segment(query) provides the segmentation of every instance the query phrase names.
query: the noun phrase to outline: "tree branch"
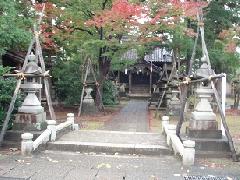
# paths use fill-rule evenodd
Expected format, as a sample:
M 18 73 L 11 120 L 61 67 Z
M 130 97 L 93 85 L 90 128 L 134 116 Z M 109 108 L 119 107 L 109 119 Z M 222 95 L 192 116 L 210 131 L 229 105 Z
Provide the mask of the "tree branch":
M 79 30 L 80 31 L 87 32 L 88 34 L 93 36 L 93 32 L 92 32 L 89 30 L 78 27 L 73 29 L 75 30 Z

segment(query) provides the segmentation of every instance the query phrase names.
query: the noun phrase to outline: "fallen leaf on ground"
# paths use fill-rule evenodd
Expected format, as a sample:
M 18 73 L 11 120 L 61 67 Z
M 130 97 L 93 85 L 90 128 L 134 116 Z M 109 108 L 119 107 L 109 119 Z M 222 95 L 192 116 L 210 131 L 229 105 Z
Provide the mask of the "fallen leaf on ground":
M 15 160 L 20 163 L 24 163 L 24 160 Z
M 103 167 L 110 169 L 111 167 L 111 165 L 107 163 L 102 163 L 98 165 L 97 164 L 97 169 L 99 169 Z
M 9 148 L 9 150 L 13 152 L 18 151 L 18 148 Z

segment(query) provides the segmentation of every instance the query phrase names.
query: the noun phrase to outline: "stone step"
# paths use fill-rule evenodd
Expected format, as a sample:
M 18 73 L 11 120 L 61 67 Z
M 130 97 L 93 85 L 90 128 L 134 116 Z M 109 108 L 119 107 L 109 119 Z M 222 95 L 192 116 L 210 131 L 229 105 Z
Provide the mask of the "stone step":
M 21 134 L 26 133 L 26 131 L 16 130 L 8 130 L 5 135 L 4 138 L 3 144 L 1 144 L 5 147 L 10 148 L 17 147 L 15 148 L 20 148 L 21 144 Z M 28 132 L 33 134 L 33 140 L 34 140 L 39 136 L 40 136 L 43 131 L 28 131 Z
M 8 141 L 4 140 L 2 143 L 2 146 L 5 148 L 16 148 L 20 149 L 21 145 L 21 141 Z
M 149 99 L 151 97 L 149 93 L 131 93 L 129 94 L 126 95 L 130 98 L 139 99 Z
M 11 141 L 20 142 L 21 140 L 21 134 L 26 133 L 26 131 L 16 130 L 8 130 L 5 135 L 4 138 L 5 141 Z M 33 135 L 33 140 L 34 140 L 44 131 L 28 131 L 28 133 L 32 133 Z
M 224 152 L 218 151 L 198 151 L 200 150 L 196 151 L 195 157 L 198 158 L 231 158 L 231 152 L 222 151 Z
M 212 138 L 183 138 L 183 140 L 191 140 L 195 141 L 196 145 L 196 151 L 204 151 L 221 152 L 230 152 L 229 144 L 227 139 L 225 138 L 220 139 Z
M 67 151 L 78 152 L 88 152 L 102 153 L 113 154 L 117 153 L 126 154 L 131 154 L 152 155 L 168 155 L 172 153 L 167 147 L 164 139 L 161 134 L 154 133 L 150 133 L 115 131 L 102 131 L 98 130 L 88 131 L 80 130 L 63 135 L 60 139 L 54 142 L 47 143 L 47 150 Z

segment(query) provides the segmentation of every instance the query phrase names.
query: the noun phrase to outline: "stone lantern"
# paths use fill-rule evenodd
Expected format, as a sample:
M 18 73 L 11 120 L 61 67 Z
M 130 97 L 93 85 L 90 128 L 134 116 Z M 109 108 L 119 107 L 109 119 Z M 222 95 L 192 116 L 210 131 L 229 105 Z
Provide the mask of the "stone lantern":
M 33 76 L 26 77 L 23 84 L 21 84 L 20 88 L 27 94 L 22 105 L 18 109 L 18 113 L 16 117 L 15 123 L 17 127 L 23 128 L 29 130 L 37 130 L 35 129 L 41 130 L 42 124 L 46 119 L 46 112 L 45 114 L 44 109 L 41 105 L 41 103 L 36 95 L 36 92 L 41 90 L 42 86 L 43 85 L 38 82 L 39 77 L 36 75 L 38 75 L 42 74 L 42 70 L 37 64 L 35 55 L 32 52 L 28 57 L 28 63 L 24 72 L 24 74 L 28 74 Z
M 189 126 L 190 133 L 191 131 L 208 130 L 217 130 L 218 128 L 215 114 L 213 111 L 209 101 L 214 92 L 212 88 L 210 87 L 208 83 L 201 83 L 199 87 L 195 91 L 200 100 L 193 112 L 192 111 Z M 209 69 L 209 67 L 206 60 L 205 56 L 201 58 L 202 65 L 201 66 L 196 72 L 197 77 L 202 78 L 208 78 L 212 73 L 213 75 L 213 70 Z
M 201 82 L 200 86 L 195 91 L 198 96 L 200 100 L 191 114 L 189 125 L 187 129 L 187 133 L 188 139 L 196 141 L 196 148 L 197 152 L 201 153 L 202 151 L 206 151 L 215 154 L 217 150 L 219 152 L 224 152 L 229 151 L 229 147 L 228 142 L 226 138 L 222 136 L 222 131 L 218 129 L 218 123 L 216 120 L 216 115 L 213 111 L 211 105 L 209 101 L 214 93 L 213 89 L 211 88 L 210 83 L 206 82 Z M 212 69 L 210 69 L 208 65 L 205 57 L 201 58 L 202 64 L 200 68 L 196 72 L 197 78 L 207 78 L 214 73 Z
M 172 97 L 170 102 L 169 103 L 169 114 L 171 115 L 178 116 L 180 113 L 181 106 L 180 99 L 179 100 L 178 96 L 180 93 L 180 91 L 174 90 L 172 92 Z
M 97 112 L 98 111 L 95 104 L 93 97 L 92 98 L 91 94 L 93 90 L 91 87 L 87 87 L 85 88 L 85 92 L 86 96 L 85 94 L 83 101 L 83 106 L 82 110 L 83 114 L 93 114 Z

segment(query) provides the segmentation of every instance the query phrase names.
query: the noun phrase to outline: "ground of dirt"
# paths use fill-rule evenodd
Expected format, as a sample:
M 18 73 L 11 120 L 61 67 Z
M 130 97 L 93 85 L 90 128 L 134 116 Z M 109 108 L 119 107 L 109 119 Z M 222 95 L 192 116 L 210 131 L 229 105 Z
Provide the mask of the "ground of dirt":
M 116 105 L 106 106 L 105 105 L 104 112 L 100 112 L 93 114 L 83 114 L 79 117 L 77 117 L 78 111 L 78 107 L 76 106 L 67 107 L 63 105 L 54 106 L 54 108 L 57 120 L 57 123 L 65 122 L 67 117 L 67 113 L 74 113 L 75 115 L 75 123 L 79 124 L 82 130 L 83 129 L 88 130 L 92 130 L 99 129 L 105 125 L 103 124 L 107 121 L 109 121 L 117 114 L 118 114 L 122 107 L 127 103 L 126 101 L 122 101 L 122 102 Z M 46 114 L 48 114 L 47 119 L 51 118 L 50 117 L 49 113 Z

